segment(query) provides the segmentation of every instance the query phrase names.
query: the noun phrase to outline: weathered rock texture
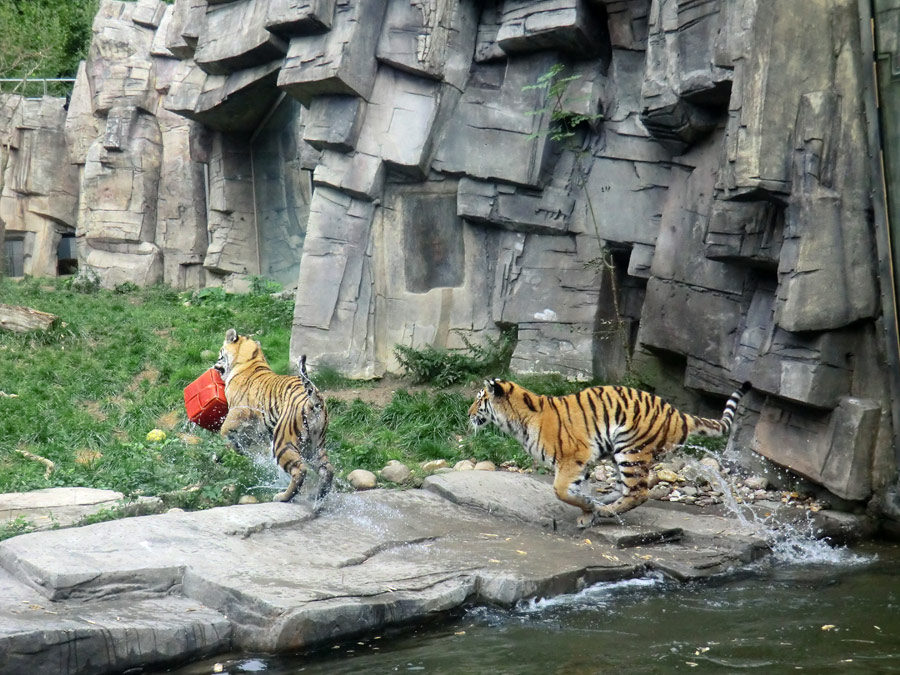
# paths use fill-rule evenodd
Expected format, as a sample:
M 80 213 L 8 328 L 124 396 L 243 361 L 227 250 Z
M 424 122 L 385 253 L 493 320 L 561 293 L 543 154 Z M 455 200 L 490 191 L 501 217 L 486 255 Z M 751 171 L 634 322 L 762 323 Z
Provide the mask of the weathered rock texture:
M 223 651 L 293 651 L 335 643 L 393 625 L 422 621 L 473 602 L 510 606 L 523 599 L 571 593 L 589 584 L 660 572 L 677 579 L 696 579 L 723 572 L 766 554 L 766 541 L 736 519 L 643 506 L 620 523 L 611 522 L 583 532 L 573 526 L 578 510 L 557 500 L 550 484 L 521 474 L 474 471 L 429 478 L 427 490 L 373 491 L 332 496 L 317 518 L 307 505 L 271 503 L 118 520 L 84 527 L 23 535 L 0 543 L 0 673 L 119 673 L 135 667 L 154 668 Z M 648 550 L 639 547 L 647 539 L 671 542 Z
M 895 473 L 887 375 L 882 371 L 884 336 L 863 86 L 872 75 L 862 47 L 858 0 L 815 0 L 799 3 L 668 0 L 421 2 L 195 0 L 123 2 L 103 0 L 65 124 L 79 180 L 44 186 L 40 159 L 24 160 L 40 133 L 59 139 L 59 103 L 27 103 L 16 114 L 0 210 L 7 229 L 44 235 L 76 224 L 82 261 L 111 286 L 123 280 L 193 287 L 261 274 L 298 285 L 292 351 L 358 378 L 398 369 L 393 345 L 456 347 L 515 329 L 514 370 L 620 377 L 631 355 L 638 375 L 659 392 L 698 412 L 712 412 L 743 379 L 755 384 L 731 446 L 752 449 L 850 499 L 865 499 Z M 552 108 L 587 117 L 567 142 L 553 141 Z M 574 78 L 556 99 L 536 83 L 558 63 Z M 897 22 L 881 25 L 882 52 L 896 42 Z

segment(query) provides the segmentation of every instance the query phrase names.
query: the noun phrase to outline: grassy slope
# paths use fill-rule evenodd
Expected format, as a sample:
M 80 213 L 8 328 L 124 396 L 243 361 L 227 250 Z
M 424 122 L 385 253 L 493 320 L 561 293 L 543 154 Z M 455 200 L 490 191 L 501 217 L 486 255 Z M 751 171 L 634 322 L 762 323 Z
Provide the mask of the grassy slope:
M 227 450 L 219 437 L 187 423 L 183 406 L 183 388 L 212 363 L 228 327 L 255 334 L 275 371 L 289 373 L 288 355 L 293 302 L 264 295 L 226 295 L 213 288 L 191 296 L 160 287 L 118 293 L 111 291 L 77 292 L 65 281 L 33 280 L 18 282 L 0 279 L 0 303 L 24 305 L 60 316 L 60 322 L 45 334 L 18 335 L 0 331 L 0 390 L 18 398 L 0 397 L 0 493 L 56 486 L 87 486 L 120 490 L 130 495 L 160 495 L 198 484 L 201 489 L 178 496 L 181 505 L 194 508 L 232 502 L 252 486 L 272 482 L 273 472 Z M 398 392 L 384 409 L 362 403 L 329 399 L 332 420 L 329 436 L 330 456 L 340 475 L 359 467 L 378 470 L 391 458 L 411 463 L 442 457 L 451 461 L 466 458 L 527 461 L 516 443 L 491 431 L 469 436 L 466 413 L 474 386 L 463 391 Z M 43 466 L 15 450 L 26 450 L 54 461 L 57 469 L 46 479 Z M 156 427 L 168 428 L 169 439 L 159 444 L 146 441 L 147 432 Z M 322 390 L 349 384 L 323 373 Z M 559 389 L 560 382 L 548 381 L 550 388 Z M 252 492 L 265 499 L 266 489 Z M 178 436 L 193 436 L 194 445 Z

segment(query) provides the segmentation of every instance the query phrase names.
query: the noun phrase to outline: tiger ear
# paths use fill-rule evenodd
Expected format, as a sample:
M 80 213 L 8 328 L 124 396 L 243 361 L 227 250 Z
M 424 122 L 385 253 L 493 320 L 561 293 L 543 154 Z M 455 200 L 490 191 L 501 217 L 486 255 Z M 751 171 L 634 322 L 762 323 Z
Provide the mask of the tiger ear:
M 492 379 L 488 381 L 487 380 L 486 385 L 490 390 L 495 397 L 501 397 L 505 395 L 505 391 L 498 380 Z
M 233 343 L 238 340 L 238 335 L 235 329 L 231 328 L 226 332 L 225 339 L 226 342 Z

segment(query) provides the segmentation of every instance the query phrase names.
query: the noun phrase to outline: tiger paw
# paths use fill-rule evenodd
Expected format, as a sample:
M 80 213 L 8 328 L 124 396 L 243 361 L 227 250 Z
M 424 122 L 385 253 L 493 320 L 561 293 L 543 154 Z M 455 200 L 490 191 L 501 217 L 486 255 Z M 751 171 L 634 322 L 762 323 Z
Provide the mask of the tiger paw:
M 594 514 L 591 512 L 584 512 L 577 518 L 576 523 L 577 527 L 583 529 L 592 526 L 594 519 Z
M 608 506 L 600 506 L 595 509 L 593 515 L 595 520 L 598 518 L 610 518 L 617 517 L 618 514 Z

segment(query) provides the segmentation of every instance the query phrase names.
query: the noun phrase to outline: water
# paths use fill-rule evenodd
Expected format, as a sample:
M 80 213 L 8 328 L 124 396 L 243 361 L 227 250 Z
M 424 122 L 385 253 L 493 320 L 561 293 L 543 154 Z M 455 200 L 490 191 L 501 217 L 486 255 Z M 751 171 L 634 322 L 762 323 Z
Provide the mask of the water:
M 658 577 L 601 584 L 574 595 L 522 604 L 510 611 L 477 607 L 437 626 L 373 636 L 310 655 L 219 657 L 174 671 L 180 675 L 211 673 L 218 662 L 228 674 L 264 672 L 268 675 L 343 675 L 393 673 L 459 674 L 484 673 L 498 675 L 691 672 L 712 673 L 900 673 L 900 546 L 872 544 L 852 550 L 838 551 L 836 560 L 812 564 L 788 564 L 772 558 L 729 577 L 684 585 Z

